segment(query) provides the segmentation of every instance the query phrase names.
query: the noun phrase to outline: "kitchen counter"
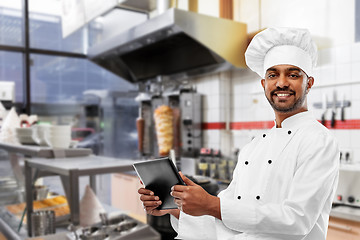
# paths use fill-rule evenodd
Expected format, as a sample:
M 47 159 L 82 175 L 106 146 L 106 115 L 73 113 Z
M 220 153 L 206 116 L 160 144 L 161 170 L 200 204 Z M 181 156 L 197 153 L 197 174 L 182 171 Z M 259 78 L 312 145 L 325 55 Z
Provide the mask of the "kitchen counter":
M 352 164 L 340 164 L 340 171 L 354 171 L 358 172 L 356 171 L 360 172 L 360 163 L 356 163 Z
M 340 206 L 333 208 L 330 213 L 330 216 L 339 218 L 344 219 L 360 222 L 360 208 L 353 208 L 345 206 Z
M 3 149 L 11 153 L 17 153 L 22 154 L 29 157 L 52 158 L 56 157 L 57 153 L 61 154 L 62 153 L 64 157 L 73 157 L 86 156 L 92 154 L 92 149 L 80 148 L 56 149 L 54 149 L 50 147 L 46 147 L 31 145 L 17 145 L 4 143 L 0 142 L 0 149 Z
M 79 224 L 79 176 L 92 176 L 100 174 L 123 172 L 132 171 L 133 169 L 132 164 L 136 161 L 119 159 L 90 155 L 85 157 L 67 158 L 57 158 L 53 159 L 35 158 L 30 159 L 25 162 L 25 178 L 26 188 L 27 218 L 29 219 L 32 212 L 33 201 L 32 184 L 37 177 L 51 175 L 59 175 L 61 178 L 69 204 L 71 211 L 71 222 L 75 225 Z M 31 235 L 31 221 L 28 221 L 28 234 Z

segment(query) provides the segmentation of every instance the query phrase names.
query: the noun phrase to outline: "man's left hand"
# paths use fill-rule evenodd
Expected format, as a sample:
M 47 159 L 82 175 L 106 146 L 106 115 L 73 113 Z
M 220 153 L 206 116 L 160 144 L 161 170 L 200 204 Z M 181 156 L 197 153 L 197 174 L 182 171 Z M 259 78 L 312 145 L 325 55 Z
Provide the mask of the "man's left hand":
M 175 199 L 174 200 L 179 209 L 185 213 L 193 216 L 210 215 L 221 219 L 220 206 L 220 200 L 217 196 L 213 196 L 208 193 L 200 186 L 196 184 L 189 179 L 180 172 L 182 178 L 186 185 L 187 186 L 181 185 L 177 185 L 173 186 L 171 194 Z

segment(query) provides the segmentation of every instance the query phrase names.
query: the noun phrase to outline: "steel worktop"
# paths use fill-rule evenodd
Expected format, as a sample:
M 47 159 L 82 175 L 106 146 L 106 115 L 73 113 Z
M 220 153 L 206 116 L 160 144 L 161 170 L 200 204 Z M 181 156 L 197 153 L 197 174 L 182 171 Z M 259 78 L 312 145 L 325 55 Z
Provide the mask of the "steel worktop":
M 8 152 L 9 158 L 13 171 L 16 180 L 19 186 L 24 186 L 24 177 L 21 165 L 20 163 L 19 154 L 23 156 L 25 160 L 34 157 L 45 158 L 68 157 L 73 157 L 86 156 L 92 153 L 92 149 L 79 148 L 59 149 L 55 149 L 48 147 L 37 146 L 31 145 L 18 145 L 0 142 L 0 148 Z
M 92 176 L 100 174 L 123 172 L 132 171 L 133 169 L 132 164 L 136 161 L 119 159 L 90 155 L 85 157 L 63 158 L 46 159 L 42 158 L 36 158 L 28 159 L 25 163 L 26 203 L 27 207 L 27 219 L 30 219 L 30 216 L 33 210 L 33 202 L 32 183 L 37 176 L 35 174 L 39 176 L 49 175 L 60 175 L 66 195 L 68 200 L 71 212 L 71 221 L 74 225 L 78 225 L 80 220 L 79 208 L 80 210 L 79 201 L 79 176 Z M 31 236 L 31 221 L 28 221 L 27 227 L 29 236 Z M 37 171 L 33 171 L 34 168 Z

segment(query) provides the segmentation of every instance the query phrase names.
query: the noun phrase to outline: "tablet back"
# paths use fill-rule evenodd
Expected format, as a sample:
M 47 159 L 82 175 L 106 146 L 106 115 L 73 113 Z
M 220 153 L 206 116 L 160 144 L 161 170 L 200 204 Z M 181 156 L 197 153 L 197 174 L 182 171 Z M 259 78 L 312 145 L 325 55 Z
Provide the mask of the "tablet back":
M 146 189 L 152 190 L 156 196 L 158 196 L 163 203 L 156 209 L 167 209 L 178 208 L 174 202 L 174 198 L 170 194 L 172 186 L 177 185 L 185 185 L 172 161 L 167 157 L 158 159 L 150 160 L 133 164 L 134 167 L 139 177 L 144 184 Z

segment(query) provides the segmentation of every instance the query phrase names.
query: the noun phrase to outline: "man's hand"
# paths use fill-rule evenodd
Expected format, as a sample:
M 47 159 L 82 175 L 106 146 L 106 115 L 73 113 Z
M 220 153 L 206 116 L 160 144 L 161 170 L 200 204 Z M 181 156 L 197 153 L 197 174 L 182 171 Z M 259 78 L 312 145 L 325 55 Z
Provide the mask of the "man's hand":
M 155 209 L 162 204 L 158 196 L 154 196 L 154 193 L 150 190 L 143 188 L 139 188 L 138 192 L 141 196 L 140 195 L 140 199 L 142 202 L 146 213 L 155 216 L 162 216 L 166 214 L 171 214 L 177 218 L 179 218 L 179 210 L 177 209 L 171 209 L 161 210 Z
M 171 195 L 175 198 L 175 202 L 180 210 L 188 214 L 193 216 L 210 215 L 215 217 L 221 219 L 220 204 L 220 200 L 217 196 L 213 196 L 208 193 L 200 186 L 196 184 L 186 177 L 180 172 L 181 177 L 187 186 L 180 185 L 176 185 L 172 187 Z

